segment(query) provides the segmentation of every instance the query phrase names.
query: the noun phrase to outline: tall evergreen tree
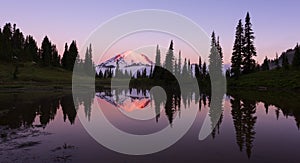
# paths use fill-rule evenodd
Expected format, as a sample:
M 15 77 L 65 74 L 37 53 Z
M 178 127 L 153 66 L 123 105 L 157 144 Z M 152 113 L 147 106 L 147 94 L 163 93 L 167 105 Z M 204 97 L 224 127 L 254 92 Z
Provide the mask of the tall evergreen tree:
M 161 56 L 159 46 L 158 44 L 156 48 L 156 52 L 155 65 L 157 66 L 161 66 Z
M 176 75 L 180 76 L 181 74 L 182 69 L 181 71 L 182 65 L 181 61 L 182 63 L 181 59 L 182 61 L 181 56 L 181 51 L 179 51 L 178 64 L 178 74 Z
M 233 51 L 231 59 L 231 71 L 233 76 L 237 78 L 240 76 L 242 67 L 243 54 L 244 40 L 244 31 L 242 23 L 242 20 L 240 19 L 236 28 L 235 40 L 234 42 Z
M 276 68 L 277 69 L 281 68 L 279 66 L 279 61 L 278 54 L 276 52 L 275 62 L 274 60 Z
M 248 11 L 245 20 L 244 38 L 245 42 L 244 48 L 243 71 L 244 74 L 250 73 L 254 71 L 255 67 L 255 60 L 252 58 L 256 56 L 256 49 L 254 45 L 254 39 L 255 39 L 253 30 L 252 29 L 252 25 L 250 21 L 250 16 Z
M 58 55 L 58 51 L 55 45 L 52 45 L 52 51 L 51 49 L 52 55 L 51 59 L 52 57 L 51 64 L 52 66 L 59 67 L 60 65 L 60 56 Z
M 215 34 L 216 33 L 212 32 L 211 39 L 211 46 L 209 58 L 209 69 L 210 75 L 214 75 L 214 76 L 218 77 L 222 75 L 222 63 L 221 58 L 219 54 L 216 41 Z
M 164 65 L 165 68 L 172 73 L 175 73 L 173 72 L 174 70 L 174 54 L 173 49 L 174 51 L 173 46 L 173 41 L 172 39 L 167 53 L 166 56 L 165 60 Z
M 185 57 L 184 62 L 182 69 L 182 75 L 181 76 L 183 79 L 184 81 L 188 76 L 188 70 L 187 61 Z
M 298 68 L 300 67 L 300 48 L 298 44 L 298 42 L 295 48 L 295 51 L 292 64 L 293 67 Z
M 84 62 L 84 68 L 86 72 L 87 73 L 91 75 L 94 73 L 94 65 L 92 59 L 92 45 L 90 44 L 88 48 L 87 46 Z
M 202 63 L 201 56 L 199 56 L 198 65 L 200 71 L 202 68 Z
M 178 65 L 176 60 L 175 58 L 174 69 L 174 74 L 177 75 L 178 75 Z
M 206 62 L 203 63 L 202 71 L 202 75 L 205 77 L 207 73 L 207 69 Z
M 71 44 L 70 43 L 69 52 L 68 56 L 69 54 L 70 65 L 67 65 L 67 69 L 69 70 L 73 70 L 74 65 L 77 57 L 78 55 L 78 49 L 75 41 L 73 40 Z
M 289 62 L 285 52 L 282 54 L 282 67 L 285 69 L 289 69 Z
M 24 60 L 27 61 L 33 61 L 37 63 L 39 62 L 38 49 L 37 44 L 33 37 L 29 35 L 29 36 L 26 37 L 24 47 Z
M 45 66 L 50 66 L 52 58 L 52 47 L 51 43 L 48 38 L 49 37 L 45 36 L 42 43 L 41 49 L 42 65 Z
M 192 73 L 191 70 L 190 58 L 189 60 L 188 58 L 188 66 L 187 67 L 188 77 L 190 77 Z
M 2 54 L 1 58 L 6 61 L 11 61 L 13 57 L 12 54 L 12 36 L 13 32 L 12 31 L 12 27 L 10 23 L 6 23 L 3 28 L 2 33 Z
M 195 68 L 195 78 L 200 79 L 200 69 L 198 65 L 196 65 Z
M 266 56 L 262 65 L 261 64 L 261 69 L 264 71 L 269 70 L 269 59 L 266 57 L 268 56 Z
M 221 45 L 220 44 L 219 37 L 218 35 L 217 40 L 216 46 L 219 54 L 222 61 L 223 63 L 223 54 Z
M 22 60 L 23 58 L 22 53 L 23 55 L 24 46 L 24 42 L 25 40 L 23 35 L 21 31 L 16 26 L 16 24 L 14 24 L 13 27 L 12 44 L 12 55 L 18 59 L 18 60 Z
M 62 62 L 62 67 L 65 69 L 67 69 L 68 65 L 70 65 L 69 54 L 68 44 L 66 43 L 65 42 L 65 47 L 63 55 L 61 62 Z

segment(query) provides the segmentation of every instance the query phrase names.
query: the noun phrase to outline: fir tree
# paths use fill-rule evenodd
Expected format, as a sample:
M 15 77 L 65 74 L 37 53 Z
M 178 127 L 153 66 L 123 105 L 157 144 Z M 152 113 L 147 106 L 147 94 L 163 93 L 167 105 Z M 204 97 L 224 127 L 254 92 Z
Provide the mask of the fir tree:
M 207 73 L 207 69 L 206 62 L 203 63 L 202 71 L 202 75 L 205 77 Z
M 283 52 L 282 57 L 282 67 L 287 70 L 288 68 L 289 70 L 289 63 L 288 59 L 285 52 L 284 54 Z
M 164 66 L 169 72 L 173 73 L 174 69 L 174 54 L 173 49 L 174 51 L 173 46 L 173 42 L 171 39 L 171 41 L 168 52 L 167 52 L 165 60 Z
M 87 73 L 91 75 L 94 73 L 95 73 L 94 70 L 94 65 L 92 59 L 92 45 L 90 44 L 88 48 L 87 46 L 84 62 L 84 68 L 86 72 Z
M 51 56 L 52 56 L 51 59 L 51 65 L 56 67 L 60 66 L 60 55 L 59 57 L 57 49 L 55 45 L 52 45 Z
M 275 62 L 274 60 L 276 68 L 277 69 L 281 68 L 279 66 L 279 61 L 278 54 L 276 52 Z
M 268 56 L 266 56 L 262 65 L 261 68 L 263 71 L 269 70 L 269 59 L 266 57 Z
M 200 69 L 198 65 L 196 65 L 195 68 L 195 77 L 198 79 L 200 79 Z
M 161 66 L 161 56 L 160 52 L 159 45 L 157 45 L 156 50 L 156 55 L 155 62 L 156 60 L 155 65 L 157 66 Z
M 217 40 L 216 46 L 219 54 L 222 61 L 223 63 L 223 54 L 221 45 L 220 44 L 219 37 L 218 35 Z
M 210 75 L 214 75 L 214 76 L 218 77 L 222 75 L 222 63 L 221 58 L 218 51 L 216 42 L 215 34 L 216 33 L 212 32 L 211 39 L 211 46 L 209 58 L 209 69 Z
M 293 67 L 298 68 L 300 67 L 300 48 L 298 44 L 298 42 L 295 48 L 295 51 L 292 64 Z
M 236 28 L 235 40 L 234 42 L 233 51 L 231 59 L 231 72 L 234 77 L 237 78 L 240 76 L 242 67 L 243 54 L 244 40 L 244 34 L 243 29 L 242 20 L 240 19 L 238 24 Z
M 188 66 L 187 67 L 188 77 L 190 77 L 192 73 L 191 70 L 190 58 L 189 60 L 188 58 Z
M 38 49 L 37 44 L 33 37 L 31 36 L 27 36 L 25 40 L 24 49 L 24 60 L 27 61 L 33 61 L 37 63 L 39 62 Z
M 62 67 L 65 69 L 67 69 L 68 65 L 70 65 L 69 52 L 68 45 L 69 44 L 65 43 L 65 47 L 63 55 L 61 62 L 62 62 Z
M 45 66 L 50 66 L 52 58 L 52 47 L 51 43 L 48 38 L 49 37 L 45 36 L 42 43 L 41 49 L 42 65 Z
M 184 80 L 187 78 L 188 74 L 188 70 L 187 61 L 185 57 L 184 62 L 182 70 L 182 75 L 181 76 L 183 79 Z
M 202 68 L 202 63 L 200 55 L 199 57 L 198 64 L 199 70 L 203 69 Z
M 181 58 L 181 51 L 179 51 L 178 64 L 178 76 L 182 75 L 181 74 L 181 70 L 182 65 L 181 61 L 182 63 Z
M 6 23 L 3 28 L 2 33 L 2 39 L 1 43 L 2 42 L 1 46 L 2 46 L 1 58 L 5 61 L 12 61 L 13 56 L 12 55 L 12 36 L 13 32 L 12 31 L 12 27 L 10 23 Z
M 69 70 L 73 70 L 74 65 L 77 57 L 78 55 L 78 49 L 75 41 L 73 40 L 71 44 L 70 45 L 68 55 L 69 55 L 68 59 L 71 61 L 66 63 L 69 63 L 69 65 L 67 65 L 67 69 Z
M 174 73 L 177 77 L 178 73 L 178 65 L 176 60 L 175 58 L 174 69 Z
M 12 55 L 18 59 L 18 60 L 22 60 L 22 59 L 24 60 L 23 55 L 22 57 L 24 46 L 24 44 L 25 40 L 23 35 L 21 31 L 19 30 L 21 29 L 16 28 L 16 24 L 13 25 L 13 30 L 12 41 L 11 39 L 12 43 Z
M 243 68 L 243 73 L 245 74 L 253 72 L 255 68 L 255 60 L 252 58 L 256 56 L 256 49 L 254 46 L 254 39 L 255 39 L 253 30 L 252 29 L 252 25 L 250 21 L 250 16 L 248 12 L 245 19 L 244 40 L 245 41 L 244 50 Z

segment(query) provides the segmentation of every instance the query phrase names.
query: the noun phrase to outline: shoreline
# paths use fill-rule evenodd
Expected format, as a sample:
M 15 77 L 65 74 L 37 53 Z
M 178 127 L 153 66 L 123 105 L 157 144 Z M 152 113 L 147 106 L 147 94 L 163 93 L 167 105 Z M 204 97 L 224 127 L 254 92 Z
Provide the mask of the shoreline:
M 56 83 L 32 82 L 28 83 L 24 82 L 21 83 L 19 82 L 15 83 L 1 83 L 0 88 L 0 93 L 12 93 L 33 92 L 45 92 L 49 91 L 60 92 L 71 92 L 72 90 L 72 83 Z M 286 92 L 299 93 L 300 89 L 290 88 L 279 88 L 268 86 L 252 86 L 246 87 L 232 86 L 228 86 L 227 89 L 226 93 L 233 92 L 249 91 L 260 92 Z M 109 83 L 105 83 L 101 84 L 99 83 L 95 85 L 95 88 L 109 88 L 110 84 Z

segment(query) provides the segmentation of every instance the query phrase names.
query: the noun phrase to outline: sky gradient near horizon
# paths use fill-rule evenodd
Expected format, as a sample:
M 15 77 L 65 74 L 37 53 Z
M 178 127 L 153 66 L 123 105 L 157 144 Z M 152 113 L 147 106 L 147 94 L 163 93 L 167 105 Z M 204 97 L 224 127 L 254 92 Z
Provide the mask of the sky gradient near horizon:
M 57 0 L 49 1 L 34 1 L 36 0 L 20 1 L 13 0 L 1 2 L 0 13 L 0 23 L 1 29 L 6 22 L 16 23 L 25 35 L 33 35 L 39 45 L 46 34 L 53 43 L 57 45 L 60 55 L 63 51 L 65 42 L 69 43 L 73 40 L 76 40 L 79 48 L 83 45 L 85 41 L 93 30 L 106 21 L 117 15 L 127 12 L 143 9 L 157 9 L 168 10 L 186 16 L 195 22 L 209 34 L 214 30 L 219 35 L 224 54 L 224 63 L 230 63 L 232 48 L 234 40 L 235 28 L 239 19 L 244 19 L 247 11 L 250 11 L 251 20 L 255 34 L 255 45 L 257 49 L 257 55 L 256 59 L 260 64 L 266 55 L 270 58 L 274 58 L 276 53 L 280 54 L 284 51 L 295 46 L 300 40 L 300 22 L 298 16 L 300 1 L 294 0 L 280 1 L 276 0 L 272 1 L 261 1 L 257 0 L 249 1 L 228 0 L 228 1 L 216 0 L 204 1 L 194 0 L 186 2 L 182 1 L 176 2 L 167 0 L 163 1 L 156 0 L 140 2 L 140 1 L 129 0 L 125 2 L 119 0 L 103 1 L 61 1 Z

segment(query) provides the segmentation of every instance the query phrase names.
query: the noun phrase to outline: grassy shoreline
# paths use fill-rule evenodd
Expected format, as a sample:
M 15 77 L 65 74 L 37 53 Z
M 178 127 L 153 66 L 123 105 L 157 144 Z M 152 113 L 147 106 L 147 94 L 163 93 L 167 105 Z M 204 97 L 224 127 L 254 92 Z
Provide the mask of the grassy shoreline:
M 27 90 L 34 91 L 72 91 L 72 72 L 65 70 L 61 68 L 53 67 L 41 67 L 33 63 L 28 63 L 20 64 L 18 67 L 17 79 L 13 79 L 12 73 L 16 67 L 11 64 L 0 63 L 0 92 L 19 91 L 23 91 Z M 262 71 L 254 73 L 241 76 L 238 80 L 231 78 L 227 81 L 227 91 L 242 90 L 249 90 L 272 91 L 285 91 L 300 92 L 300 70 L 296 70 L 292 69 L 288 70 L 279 69 L 279 70 Z M 110 86 L 110 79 L 96 79 L 95 82 L 96 87 L 106 87 Z M 136 85 L 141 85 L 145 79 L 140 79 L 132 83 Z M 149 81 L 153 84 L 160 84 L 160 81 Z M 83 75 L 78 77 L 84 77 Z
M 290 69 L 292 70 L 286 70 L 280 69 L 278 70 L 262 71 L 254 73 L 241 76 L 239 79 L 230 78 L 227 82 L 228 88 L 228 90 L 236 90 L 234 89 L 243 90 L 251 90 L 272 91 L 300 91 L 300 70 Z

